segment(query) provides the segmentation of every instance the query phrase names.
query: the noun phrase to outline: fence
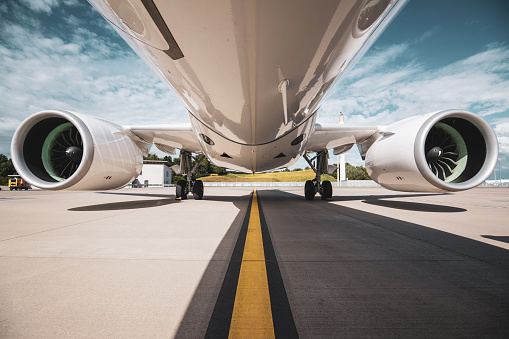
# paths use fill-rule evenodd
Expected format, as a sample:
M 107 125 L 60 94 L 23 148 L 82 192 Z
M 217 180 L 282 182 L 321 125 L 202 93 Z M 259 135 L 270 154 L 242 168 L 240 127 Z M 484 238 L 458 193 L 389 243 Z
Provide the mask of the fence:
M 203 182 L 204 186 L 209 187 L 303 187 L 306 182 Z M 372 180 L 348 180 L 337 183 L 336 181 L 331 182 L 333 187 L 380 187 L 382 186 Z M 509 181 L 502 181 L 488 180 L 477 187 L 502 187 L 509 188 Z M 138 188 L 149 187 L 175 187 L 175 184 L 167 185 L 156 184 L 142 185 L 134 185 L 130 184 L 126 187 Z
M 488 180 L 486 181 L 477 187 L 503 187 L 508 188 L 509 186 L 509 181 L 505 180 L 500 181 L 498 180 Z
M 305 182 L 204 182 L 204 186 L 215 187 L 303 187 L 305 184 Z M 339 183 L 339 187 L 380 187 L 380 185 L 375 182 L 371 180 L 347 180 Z M 333 187 L 337 187 L 338 183 L 335 181 L 331 183 Z
M 305 182 L 203 182 L 204 186 L 209 187 L 303 187 L 305 184 Z M 380 187 L 380 185 L 375 182 L 371 180 L 347 180 L 339 183 L 339 187 Z M 143 185 L 145 184 L 135 185 L 129 184 L 128 187 L 136 188 L 151 187 L 174 187 L 174 184 L 170 185 L 154 184 Z M 338 183 L 335 181 L 331 182 L 333 187 L 337 187 Z

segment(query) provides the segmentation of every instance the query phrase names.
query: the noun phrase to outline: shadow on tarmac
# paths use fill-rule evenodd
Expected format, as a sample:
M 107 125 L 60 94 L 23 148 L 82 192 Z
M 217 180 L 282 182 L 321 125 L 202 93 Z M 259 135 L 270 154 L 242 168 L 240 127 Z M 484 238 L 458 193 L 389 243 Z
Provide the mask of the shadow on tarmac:
M 101 211 L 118 210 L 139 209 L 157 207 L 182 202 L 182 199 L 176 199 L 174 194 L 167 194 L 137 193 L 115 192 L 98 192 L 98 194 L 130 196 L 147 197 L 159 197 L 165 199 L 143 200 L 139 200 L 118 202 L 83 206 L 67 209 L 70 211 Z M 226 202 L 232 202 L 235 204 L 235 199 L 239 196 L 215 196 L 209 195 L 203 197 L 203 200 L 219 201 Z M 188 199 L 183 200 L 194 200 L 192 194 L 188 194 Z
M 167 199 L 145 200 L 133 201 L 129 201 L 110 203 L 101 204 L 78 207 L 67 209 L 70 211 L 102 211 L 119 210 L 138 209 L 154 207 L 162 206 L 174 203 L 180 202 L 180 200 L 171 199 Z
M 502 242 L 509 243 L 509 236 L 502 236 L 484 235 L 480 235 L 484 238 L 490 239 Z
M 371 195 L 367 195 L 345 196 L 333 196 L 333 201 L 346 201 L 367 200 L 378 200 L 382 199 L 403 198 L 419 197 L 434 196 L 445 195 L 449 195 L 452 193 L 410 193 L 408 194 L 401 194 Z M 317 194 L 314 200 L 320 200 L 321 196 Z
M 509 337 L 509 269 L 509 251 L 489 244 L 396 219 L 319 200 L 307 201 L 303 196 L 279 190 L 259 190 L 259 202 L 263 208 L 300 337 L 438 337 Z M 249 202 L 249 196 L 233 199 L 239 212 L 206 269 L 176 333 L 177 338 L 204 338 Z M 380 201 L 381 196 L 361 196 L 354 199 L 390 207 L 432 212 L 465 212 L 465 209 L 425 204 Z M 382 196 L 402 198 L 407 195 Z M 346 198 L 335 197 L 336 202 Z M 283 222 L 272 223 L 276 218 Z M 224 260 L 225 250 L 229 259 Z M 219 197 L 207 197 L 212 201 Z M 408 197 L 425 196 L 417 194 Z M 362 259 L 366 255 L 372 259 Z M 227 200 L 232 197 L 220 197 Z
M 368 204 L 391 208 L 405 210 L 425 212 L 436 212 L 440 213 L 445 212 L 445 213 L 454 212 L 465 212 L 467 209 L 455 207 L 440 205 L 419 203 L 413 202 L 408 202 L 388 200 L 378 199 L 374 199 L 372 200 L 363 200 L 362 202 Z
M 175 197 L 174 191 L 170 194 L 171 193 L 165 194 L 158 194 L 139 192 L 122 192 L 111 191 L 107 192 L 97 192 L 98 194 L 113 195 L 130 196 L 151 197 L 155 197 L 166 198 Z
M 449 195 L 452 193 L 412 193 L 408 194 L 380 195 L 339 196 L 333 197 L 332 201 L 353 201 L 362 200 L 363 203 L 396 209 L 416 211 L 427 212 L 444 212 L 448 213 L 453 212 L 465 212 L 466 209 L 456 207 L 440 205 L 401 201 L 385 200 L 383 199 L 404 198 L 413 198 L 442 195 Z M 320 196 L 318 193 L 314 200 L 319 200 Z

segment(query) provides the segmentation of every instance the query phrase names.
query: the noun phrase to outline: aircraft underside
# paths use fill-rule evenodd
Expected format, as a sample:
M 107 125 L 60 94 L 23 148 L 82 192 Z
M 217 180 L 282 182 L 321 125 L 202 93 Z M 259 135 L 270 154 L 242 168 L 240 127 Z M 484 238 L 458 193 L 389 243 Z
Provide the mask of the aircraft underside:
M 177 183 L 177 197 L 185 198 L 191 192 L 197 200 L 203 198 L 203 183 L 193 177 L 196 167 L 192 161 L 206 156 L 216 165 L 247 173 L 262 172 L 290 166 L 303 155 L 317 176 L 305 184 L 305 197 L 310 200 L 319 192 L 324 200 L 333 196 L 330 182 L 321 182 L 321 176 L 334 170 L 328 163 L 328 151 L 341 155 L 357 145 L 370 176 L 384 187 L 404 191 L 457 191 L 477 186 L 492 173 L 498 157 L 498 145 L 494 132 L 486 122 L 475 114 L 459 110 L 446 110 L 412 117 L 387 126 L 331 126 L 315 124 L 320 105 L 332 87 L 360 58 L 404 5 L 404 0 L 280 1 L 217 1 L 209 2 L 146 0 L 89 0 L 92 4 L 130 45 L 182 99 L 189 112 L 190 124 L 120 126 L 98 118 L 62 110 L 48 110 L 34 114 L 23 122 L 14 135 L 11 154 L 17 171 L 31 184 L 45 189 L 100 190 L 122 187 L 131 182 L 140 174 L 144 159 L 153 144 L 168 155 L 180 150 L 181 164 L 178 170 L 188 178 Z

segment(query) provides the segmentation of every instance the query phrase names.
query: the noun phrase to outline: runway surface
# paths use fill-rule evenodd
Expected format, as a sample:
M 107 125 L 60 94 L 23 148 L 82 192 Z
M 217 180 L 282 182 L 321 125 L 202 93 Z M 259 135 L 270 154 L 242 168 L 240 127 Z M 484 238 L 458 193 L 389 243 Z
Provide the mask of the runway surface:
M 39 337 L 109 337 L 214 338 L 258 333 L 262 337 L 338 338 L 343 337 L 476 337 L 509 338 L 509 189 L 481 188 L 455 194 L 414 194 L 394 192 L 379 188 L 335 188 L 333 201 L 305 201 L 302 188 L 258 188 L 253 200 L 253 189 L 248 187 L 216 188 L 206 187 L 204 200 L 175 200 L 175 189 L 125 189 L 107 192 L 0 191 L 0 338 Z M 236 331 L 245 323 L 252 324 L 254 317 L 261 321 L 259 327 Z

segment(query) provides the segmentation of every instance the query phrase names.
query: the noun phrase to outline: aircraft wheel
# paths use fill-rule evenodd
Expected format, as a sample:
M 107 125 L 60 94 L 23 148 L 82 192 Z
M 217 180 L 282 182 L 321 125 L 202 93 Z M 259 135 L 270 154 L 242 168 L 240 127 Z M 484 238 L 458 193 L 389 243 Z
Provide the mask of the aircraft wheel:
M 187 183 L 185 180 L 179 180 L 176 185 L 176 194 L 177 198 L 186 199 L 187 199 L 186 189 Z
M 322 184 L 322 194 L 321 198 L 322 200 L 326 200 L 332 198 L 332 185 L 330 181 L 323 181 Z
M 196 180 L 193 186 L 193 195 L 195 200 L 201 200 L 203 197 L 204 191 L 203 186 L 203 182 L 200 180 Z
M 313 200 L 316 193 L 315 188 L 315 187 L 312 180 L 307 180 L 305 184 L 305 196 L 306 200 Z

